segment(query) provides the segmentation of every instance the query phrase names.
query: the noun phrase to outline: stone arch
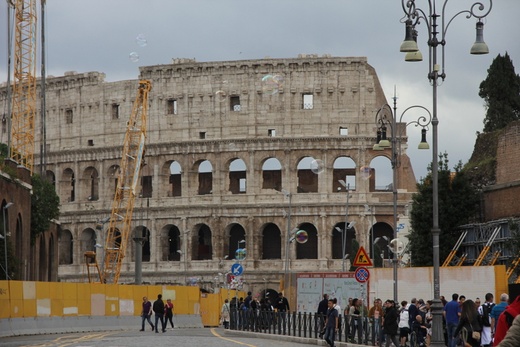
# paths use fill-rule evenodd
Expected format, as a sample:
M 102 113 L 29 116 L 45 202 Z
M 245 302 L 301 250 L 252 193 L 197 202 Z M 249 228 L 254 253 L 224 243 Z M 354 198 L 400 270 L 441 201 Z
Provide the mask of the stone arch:
M 153 167 L 150 165 L 146 164 L 141 167 L 140 173 L 141 177 L 141 191 L 139 195 L 139 197 L 144 198 L 150 198 L 152 197 L 153 189 Z
M 356 164 L 354 160 L 350 157 L 346 156 L 339 156 L 334 160 L 333 169 L 332 192 L 338 192 L 345 191 L 346 188 L 339 182 L 341 180 L 345 182 L 349 185 L 349 190 L 356 190 Z
M 342 241 L 346 242 L 345 243 L 344 250 L 345 256 L 351 252 L 352 248 L 352 242 L 356 237 L 356 230 L 354 226 L 350 226 L 350 222 L 347 228 L 346 236 L 343 240 L 342 236 L 345 226 L 345 222 L 338 222 L 332 230 L 332 259 L 342 259 L 343 255 L 343 248 Z
M 229 163 L 229 191 L 233 194 L 242 194 L 246 193 L 247 183 L 247 167 L 244 161 L 240 158 L 236 158 Z
M 73 236 L 70 230 L 66 229 L 60 232 L 59 241 L 59 264 L 62 265 L 73 264 Z
M 205 224 L 199 224 L 195 226 L 193 235 L 192 236 L 192 260 L 212 260 L 212 232 L 209 226 Z
M 390 158 L 389 158 L 384 155 L 378 155 L 372 159 L 370 163 L 370 167 L 373 168 L 373 174 L 375 182 L 374 187 L 374 191 L 392 191 L 392 186 L 393 174 L 391 162 Z
M 182 243 L 180 229 L 175 225 L 171 224 L 167 224 L 162 228 L 161 233 L 161 241 L 160 247 L 161 251 L 161 255 L 160 259 L 163 261 L 180 261 L 182 255 L 177 251 L 183 252 L 181 248 Z
M 17 240 L 16 241 L 16 247 L 15 252 L 17 259 L 23 259 L 23 238 L 24 240 L 23 234 L 22 217 L 21 213 L 19 213 L 17 219 L 15 234 L 13 239 Z M 6 210 L 6 213 L 9 213 L 9 210 Z
M 262 259 L 281 259 L 281 243 L 282 245 L 281 236 L 281 232 L 279 228 L 276 224 L 272 223 L 268 223 L 263 227 L 262 234 Z
M 176 160 L 172 160 L 165 163 L 163 167 L 162 174 L 168 177 L 168 185 L 167 183 L 168 188 L 166 191 L 166 196 L 171 197 L 178 197 L 182 196 L 182 167 L 180 163 Z
M 56 190 L 56 177 L 54 172 L 50 170 L 47 170 L 46 173 L 46 177 L 48 183 L 49 181 Z
M 115 195 L 118 182 L 120 169 L 119 165 L 115 164 L 109 167 L 107 171 L 107 181 L 108 179 L 107 186 L 108 192 L 110 192 L 110 198 L 113 199 Z
M 62 177 L 59 184 L 60 185 L 59 189 L 60 195 L 60 201 L 65 202 L 74 202 L 76 197 L 76 180 L 74 171 L 70 168 L 65 168 L 62 174 Z
M 311 223 L 303 223 L 297 228 L 300 230 L 304 230 L 308 233 L 308 238 L 307 242 L 303 243 L 299 243 L 295 241 L 296 245 L 296 259 L 318 259 L 318 251 L 317 228 Z
M 198 195 L 205 195 L 213 193 L 213 166 L 209 160 L 205 159 L 206 160 L 201 160 L 195 163 L 195 167 L 198 174 Z
M 388 259 L 392 258 L 392 254 L 388 247 L 387 247 L 392 239 L 394 234 L 392 226 L 385 222 L 378 222 L 373 225 L 373 231 L 374 255 L 375 257 L 383 255 L 382 259 Z
M 99 200 L 99 175 L 97 169 L 89 165 L 84 171 L 82 176 L 81 185 L 86 195 L 86 199 L 89 201 L 95 201 Z
M 245 230 L 243 226 L 237 223 L 232 223 L 226 227 L 226 233 L 228 237 L 227 245 L 224 243 L 224 249 L 228 251 L 224 254 L 228 256 L 228 259 L 236 259 L 236 250 L 239 248 L 246 248 L 245 239 L 246 241 L 246 234 Z M 248 255 L 251 256 L 251 254 Z
M 311 163 L 313 162 L 314 158 L 310 156 L 306 156 L 301 158 L 298 162 L 297 167 L 297 193 L 313 193 L 318 192 L 318 179 L 319 175 L 314 173 L 311 169 Z
M 82 258 L 83 258 L 84 253 L 87 251 L 95 251 L 96 237 L 95 231 L 91 228 L 85 228 L 81 233 L 79 239 L 79 253 Z M 83 263 L 85 259 L 82 259 L 81 263 Z
M 140 225 L 135 227 L 131 235 L 135 235 L 135 237 L 139 237 L 143 239 L 141 243 L 142 249 L 142 262 L 150 262 L 151 257 L 150 236 L 150 230 L 146 226 Z M 136 260 L 135 256 L 135 252 L 132 252 L 132 259 L 135 263 Z M 131 240 L 130 240 L 130 242 L 134 243 L 136 248 L 140 244 Z
M 282 166 L 279 160 L 273 157 L 269 157 L 264 160 L 262 164 L 262 189 L 274 189 L 281 192 L 282 186 Z

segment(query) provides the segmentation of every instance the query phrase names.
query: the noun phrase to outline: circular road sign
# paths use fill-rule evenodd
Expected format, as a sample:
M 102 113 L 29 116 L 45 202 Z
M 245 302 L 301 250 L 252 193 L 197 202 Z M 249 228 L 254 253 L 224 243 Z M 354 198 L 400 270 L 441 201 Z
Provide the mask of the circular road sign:
M 369 270 L 365 267 L 358 267 L 355 272 L 355 277 L 356 281 L 360 283 L 364 283 L 367 282 L 370 276 Z
M 241 264 L 237 263 L 236 263 L 232 265 L 231 269 L 231 273 L 235 276 L 240 276 L 243 272 L 243 266 Z

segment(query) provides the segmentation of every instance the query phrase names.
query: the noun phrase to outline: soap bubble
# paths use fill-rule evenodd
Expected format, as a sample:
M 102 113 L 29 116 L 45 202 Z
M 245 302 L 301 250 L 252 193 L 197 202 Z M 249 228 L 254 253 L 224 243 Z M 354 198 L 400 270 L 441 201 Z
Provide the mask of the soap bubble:
M 215 92 L 215 97 L 218 102 L 224 102 L 226 100 L 226 96 L 227 96 L 226 92 L 221 90 L 219 90 Z
M 311 171 L 316 174 L 321 174 L 324 170 L 325 169 L 323 161 L 319 159 L 316 159 L 311 162 L 310 167 Z
M 129 58 L 131 62 L 135 62 L 134 63 L 139 61 L 139 56 L 137 52 L 132 52 L 129 54 Z
M 279 91 L 283 84 L 284 79 L 282 75 L 274 75 L 268 74 L 263 77 L 261 81 L 262 83 L 262 92 L 267 95 L 274 95 L 279 92 Z
M 135 39 L 137 44 L 141 47 L 143 47 L 147 46 L 147 40 L 144 34 L 138 34 Z
M 240 261 L 245 260 L 246 256 L 246 249 L 244 248 L 238 248 L 235 253 L 235 259 Z
M 370 178 L 371 176 L 371 168 L 367 166 L 362 166 L 360 169 L 360 175 L 363 180 L 366 180 Z
M 306 243 L 308 240 L 308 235 L 307 231 L 303 230 L 300 230 L 296 232 L 295 236 L 296 242 L 300 243 L 301 244 Z

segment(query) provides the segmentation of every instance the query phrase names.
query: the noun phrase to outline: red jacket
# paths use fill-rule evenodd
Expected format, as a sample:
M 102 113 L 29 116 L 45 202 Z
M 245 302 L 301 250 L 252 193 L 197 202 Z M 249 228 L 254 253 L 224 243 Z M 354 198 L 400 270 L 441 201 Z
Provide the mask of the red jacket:
M 493 346 L 498 346 L 499 344 L 504 338 L 512 322 L 516 316 L 520 314 L 520 295 L 515 298 L 515 299 L 512 303 L 508 305 L 502 314 L 500 314 L 495 331 Z

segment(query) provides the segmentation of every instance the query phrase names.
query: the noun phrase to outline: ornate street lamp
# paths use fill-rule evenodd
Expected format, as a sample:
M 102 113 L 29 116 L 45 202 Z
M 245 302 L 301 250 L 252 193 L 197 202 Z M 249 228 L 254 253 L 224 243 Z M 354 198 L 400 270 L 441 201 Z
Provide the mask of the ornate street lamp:
M 433 265 L 434 269 L 433 276 L 433 290 L 434 298 L 432 308 L 433 319 L 431 347 L 439 347 L 444 346 L 442 332 L 442 305 L 440 301 L 440 280 L 439 237 L 440 233 L 438 207 L 438 143 L 437 92 L 440 77 L 443 82 L 446 76 L 444 69 L 445 65 L 445 56 L 444 51 L 446 43 L 446 33 L 452 21 L 460 15 L 464 15 L 467 19 L 472 18 L 477 19 L 476 28 L 476 40 L 470 50 L 470 54 L 488 54 L 489 50 L 483 39 L 483 30 L 484 24 L 482 20 L 489 14 L 492 8 L 492 0 L 485 0 L 490 3 L 487 7 L 480 1 L 474 3 L 467 9 L 458 11 L 450 19 L 446 14 L 448 0 L 440 1 L 442 5 L 440 14 L 437 10 L 436 0 L 427 0 L 428 7 L 426 11 L 416 6 L 416 0 L 402 0 L 402 7 L 405 14 L 404 21 L 406 28 L 406 37 L 400 50 L 407 53 L 406 61 L 420 61 L 420 59 L 412 59 L 413 53 L 419 51 L 418 47 L 411 42 L 417 34 L 416 26 L 424 22 L 428 31 L 428 39 L 429 67 L 428 78 L 433 88 L 432 127 L 432 141 L 433 145 L 432 154 L 432 213 Z M 441 51 L 441 58 L 440 65 L 437 59 L 437 49 L 440 45 Z M 439 28 L 438 20 L 442 21 Z
M 393 177 L 392 183 L 393 197 L 393 239 L 397 239 L 397 170 L 400 165 L 402 134 L 403 129 L 412 124 L 421 127 L 421 141 L 418 147 L 420 149 L 429 149 L 429 145 L 426 141 L 426 136 L 427 126 L 432 122 L 432 116 L 429 110 L 422 106 L 418 105 L 411 106 L 405 109 L 400 116 L 399 123 L 401 124 L 404 116 L 409 111 L 415 109 L 419 109 L 426 112 L 427 116 L 421 115 L 415 120 L 409 122 L 403 127 L 398 128 L 397 119 L 397 98 L 394 91 L 393 104 L 393 109 L 387 104 L 383 105 L 376 113 L 375 121 L 378 126 L 378 136 L 381 132 L 381 138 L 378 143 L 374 146 L 374 150 L 382 150 L 391 147 L 391 162 Z M 392 251 L 393 255 L 392 261 L 393 267 L 393 287 L 394 301 L 398 303 L 398 275 L 397 273 L 399 253 Z M 387 138 L 387 124 L 390 128 L 391 134 L 391 143 Z

